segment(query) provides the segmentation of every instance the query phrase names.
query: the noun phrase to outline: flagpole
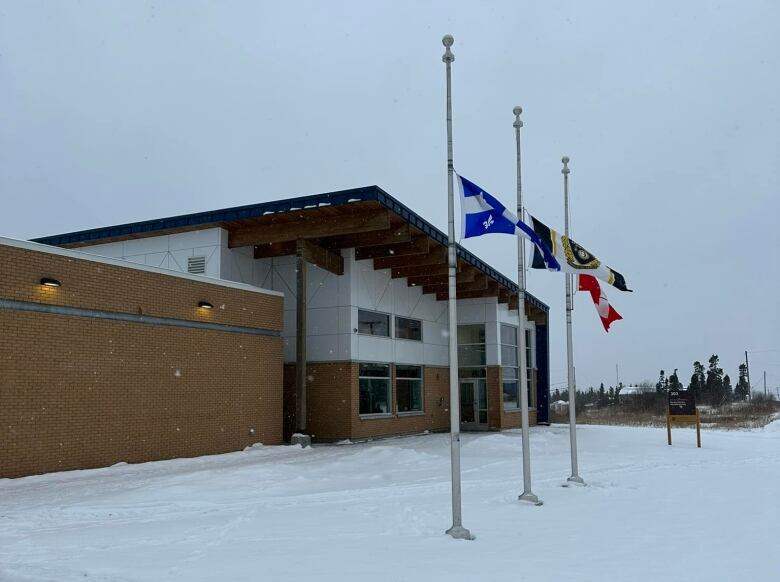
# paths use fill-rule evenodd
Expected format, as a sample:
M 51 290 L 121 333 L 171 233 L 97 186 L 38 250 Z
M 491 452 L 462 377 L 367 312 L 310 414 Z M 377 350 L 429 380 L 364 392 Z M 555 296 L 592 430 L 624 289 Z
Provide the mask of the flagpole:
M 454 177 L 452 125 L 451 76 L 451 65 L 454 60 L 454 55 L 450 49 L 454 42 L 454 38 L 448 34 L 442 40 L 445 50 L 442 60 L 446 66 L 446 107 L 447 141 L 448 199 L 448 316 L 449 338 L 449 371 L 450 405 L 452 514 L 452 525 L 445 533 L 456 539 L 473 539 L 472 534 L 462 524 L 460 458 L 460 406 L 458 375 L 456 289 L 456 279 L 457 265 L 454 220 Z
M 525 293 L 526 289 L 525 256 L 525 237 L 517 237 L 518 253 L 518 310 L 520 326 L 518 339 L 520 384 L 523 474 L 523 492 L 518 499 L 538 505 L 544 503 L 531 491 L 530 436 L 529 425 L 528 382 L 526 332 Z M 514 125 L 516 138 L 517 193 L 517 215 L 521 221 L 525 221 L 522 194 L 521 151 L 521 144 L 520 129 L 524 126 L 520 117 L 522 110 L 521 106 L 516 106 L 513 110 L 515 117 Z
M 572 474 L 567 479 L 566 486 L 570 483 L 585 485 L 584 480 L 578 475 L 576 432 L 576 390 L 575 371 L 573 359 L 572 318 L 572 290 L 573 274 L 565 273 L 566 295 L 566 322 L 567 344 L 567 372 L 569 399 L 569 414 L 570 434 L 571 464 Z M 570 171 L 568 167 L 569 157 L 565 155 L 562 159 L 563 166 L 562 172 L 564 179 L 565 232 L 566 239 L 570 237 L 569 228 L 570 215 L 569 210 L 568 177 Z

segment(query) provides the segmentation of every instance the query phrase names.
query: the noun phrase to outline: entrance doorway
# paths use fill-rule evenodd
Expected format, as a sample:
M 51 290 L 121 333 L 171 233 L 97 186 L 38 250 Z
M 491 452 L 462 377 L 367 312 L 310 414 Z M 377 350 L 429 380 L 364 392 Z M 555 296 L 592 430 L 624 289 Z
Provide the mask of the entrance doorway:
M 488 418 L 487 395 L 486 384 L 484 380 L 476 379 L 462 379 L 459 381 L 460 393 L 460 412 L 461 428 L 467 430 L 488 430 Z

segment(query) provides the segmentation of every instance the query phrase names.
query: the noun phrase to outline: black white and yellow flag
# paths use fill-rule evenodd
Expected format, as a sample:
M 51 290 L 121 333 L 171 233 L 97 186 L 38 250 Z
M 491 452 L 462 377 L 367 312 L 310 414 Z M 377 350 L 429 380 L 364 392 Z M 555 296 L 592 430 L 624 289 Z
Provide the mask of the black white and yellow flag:
M 530 216 L 533 229 L 550 250 L 561 266 L 562 271 L 575 274 L 589 274 L 623 291 L 632 291 L 626 287 L 625 279 L 621 274 L 605 265 L 591 253 L 572 240 L 550 228 L 532 216 Z M 547 268 L 543 259 L 537 248 L 535 248 L 532 263 L 532 268 L 543 269 Z

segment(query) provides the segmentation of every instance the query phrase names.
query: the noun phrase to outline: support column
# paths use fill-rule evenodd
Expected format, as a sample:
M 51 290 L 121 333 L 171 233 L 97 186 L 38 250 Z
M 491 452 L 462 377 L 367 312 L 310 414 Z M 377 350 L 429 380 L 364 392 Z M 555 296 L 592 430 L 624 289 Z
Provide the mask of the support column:
M 307 373 L 306 364 L 307 360 L 306 351 L 307 317 L 307 262 L 305 256 L 305 241 L 298 239 L 296 251 L 296 432 L 305 434 L 307 417 L 306 396 Z

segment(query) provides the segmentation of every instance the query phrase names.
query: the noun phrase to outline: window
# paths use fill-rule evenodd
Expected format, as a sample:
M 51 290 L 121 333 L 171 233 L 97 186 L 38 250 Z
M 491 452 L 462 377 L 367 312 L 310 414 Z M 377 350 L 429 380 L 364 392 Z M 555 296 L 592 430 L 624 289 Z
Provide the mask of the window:
M 502 374 L 502 390 L 504 410 L 516 409 L 520 407 L 518 356 L 518 339 L 517 328 L 513 326 L 501 324 L 501 352 Z
M 509 367 L 504 367 L 502 370 L 502 388 L 504 409 L 507 410 L 512 409 L 516 409 L 520 407 L 519 384 L 517 373 L 517 368 Z
M 422 341 L 422 322 L 418 320 L 400 317 L 396 316 L 395 321 L 395 337 L 398 339 L 405 339 L 417 341 Z
M 358 333 L 386 337 L 390 337 L 389 315 L 381 313 L 363 310 L 358 310 Z
M 466 424 L 486 425 L 488 420 L 486 367 L 485 324 L 458 325 L 458 353 L 461 419 Z
M 475 325 L 464 325 L 458 326 L 458 360 L 459 366 L 486 366 L 485 337 L 485 327 L 482 323 Z
M 359 412 L 361 415 L 376 414 L 388 414 L 391 412 L 390 407 L 390 368 L 388 364 L 369 363 L 359 364 Z
M 502 324 L 501 327 L 501 362 L 503 366 L 518 367 L 517 332 L 517 328 L 513 326 Z
M 535 408 L 536 404 L 536 391 L 534 388 L 533 378 L 535 377 L 535 328 L 525 330 L 526 338 L 526 356 L 528 396 L 528 403 L 530 408 Z
M 399 413 L 410 412 L 423 412 L 423 393 L 422 370 L 422 366 L 396 365 L 396 388 L 397 410 Z

